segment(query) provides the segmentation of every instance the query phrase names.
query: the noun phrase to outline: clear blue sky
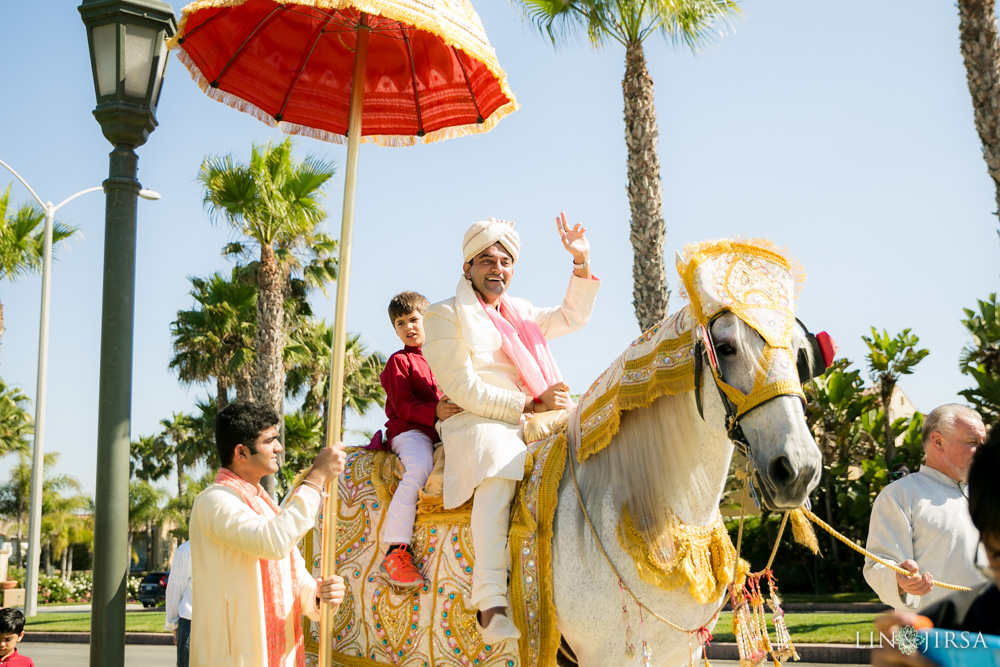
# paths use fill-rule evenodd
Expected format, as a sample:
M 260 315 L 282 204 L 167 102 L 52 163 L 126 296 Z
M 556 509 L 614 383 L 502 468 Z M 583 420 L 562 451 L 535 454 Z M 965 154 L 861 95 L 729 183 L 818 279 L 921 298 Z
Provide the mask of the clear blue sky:
M 954 399 L 969 383 L 956 369 L 965 338 L 961 310 L 997 288 L 1000 253 L 993 187 L 982 159 L 959 50 L 957 11 L 951 3 L 895 0 L 830 4 L 748 0 L 734 31 L 696 56 L 653 37 L 646 52 L 656 87 L 668 260 L 687 243 L 726 236 L 765 237 L 786 248 L 809 272 L 798 314 L 813 330 L 830 330 L 845 355 L 864 367 L 862 335 L 873 325 L 894 332 L 910 326 L 932 353 L 902 385 L 920 411 Z M 573 391 L 582 391 L 639 332 L 633 315 L 621 89 L 625 55 L 619 46 L 595 53 L 584 41 L 555 50 L 504 2 L 479 0 L 477 8 L 522 108 L 488 134 L 409 148 L 362 147 L 348 329 L 362 334 L 367 347 L 390 353 L 399 347 L 384 311 L 395 292 L 416 288 L 434 301 L 452 295 L 459 275 L 461 235 L 471 222 L 491 215 L 516 221 L 523 247 L 511 292 L 545 305 L 560 300 L 571 269 L 552 222 L 560 209 L 590 229 L 593 268 L 603 283 L 594 319 L 586 329 L 552 346 Z M 181 387 L 167 368 L 171 350 L 169 326 L 178 309 L 191 307 L 187 277 L 230 268 L 219 252 L 232 233 L 209 222 L 195 178 L 203 156 L 230 152 L 245 161 L 252 143 L 282 138 L 268 126 L 204 96 L 173 56 L 161 98 L 158 128 L 139 152 L 142 184 L 163 194 L 160 202 L 140 202 L 132 437 L 154 433 L 160 419 L 191 408 L 207 389 Z M 14 166 L 43 198 L 56 202 L 107 177 L 109 147 L 91 113 L 95 103 L 85 32 L 74 2 L 39 0 L 0 7 L 0 158 Z M 95 487 L 104 199 L 92 193 L 62 208 L 60 218 L 84 232 L 60 253 L 53 271 L 47 450 L 62 453 L 58 471 L 75 475 L 89 492 Z M 40 283 L 37 277 L 0 285 L 7 326 L 0 352 L 0 377 L 34 398 Z M 297 154 L 318 153 L 344 164 L 346 147 L 299 138 Z M 342 170 L 328 189 L 328 230 L 339 236 Z M 333 303 L 317 299 L 316 310 L 332 322 Z M 19 204 L 30 196 L 16 183 L 11 197 Z M 374 428 L 381 415 L 348 426 Z

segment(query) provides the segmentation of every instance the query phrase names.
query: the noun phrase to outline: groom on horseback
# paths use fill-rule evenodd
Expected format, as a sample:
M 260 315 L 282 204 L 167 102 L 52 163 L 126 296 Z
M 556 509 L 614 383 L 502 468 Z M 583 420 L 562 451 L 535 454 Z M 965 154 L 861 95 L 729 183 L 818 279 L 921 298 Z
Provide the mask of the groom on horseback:
M 526 414 L 573 407 L 568 390 L 545 341 L 578 330 L 590 320 L 600 281 L 589 270 L 590 247 L 582 225 L 569 226 L 564 213 L 555 221 L 564 247 L 573 257 L 573 272 L 561 306 L 539 309 L 527 301 L 506 296 L 520 249 L 519 237 L 510 221 L 491 219 L 471 225 L 463 240 L 464 269 L 454 297 L 430 306 L 424 320 L 426 340 L 423 351 L 442 392 L 465 411 L 436 424 L 445 448 L 444 507 L 454 509 L 473 497 L 470 530 L 475 553 L 471 602 L 478 610 L 477 619 L 483 640 L 489 645 L 521 636 L 507 613 L 507 534 L 516 482 L 522 479 L 527 450 L 522 436 Z

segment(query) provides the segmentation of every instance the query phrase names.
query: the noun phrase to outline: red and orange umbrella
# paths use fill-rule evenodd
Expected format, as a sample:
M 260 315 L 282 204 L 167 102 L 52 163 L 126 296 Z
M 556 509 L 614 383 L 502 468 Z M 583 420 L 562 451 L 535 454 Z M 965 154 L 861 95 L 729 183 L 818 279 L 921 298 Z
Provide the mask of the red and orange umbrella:
M 410 0 L 406 2 L 309 0 L 278 4 L 272 0 L 200 0 L 184 8 L 175 40 L 179 55 L 201 87 L 212 97 L 287 132 L 341 143 L 350 132 L 349 115 L 356 57 L 361 57 L 362 33 L 368 33 L 361 140 L 390 145 L 409 145 L 487 130 L 518 107 L 472 5 L 463 0 Z
M 347 302 L 359 142 L 366 141 L 398 147 L 488 131 L 518 106 L 470 0 L 298 0 L 280 3 L 270 0 L 197 0 L 183 9 L 177 34 L 171 44 L 206 94 L 284 131 L 348 144 L 330 391 L 328 445 L 341 433 Z M 323 577 L 334 575 L 337 484 L 334 480 L 324 513 Z M 330 607 L 324 606 L 320 635 L 320 665 L 329 667 L 332 660 Z

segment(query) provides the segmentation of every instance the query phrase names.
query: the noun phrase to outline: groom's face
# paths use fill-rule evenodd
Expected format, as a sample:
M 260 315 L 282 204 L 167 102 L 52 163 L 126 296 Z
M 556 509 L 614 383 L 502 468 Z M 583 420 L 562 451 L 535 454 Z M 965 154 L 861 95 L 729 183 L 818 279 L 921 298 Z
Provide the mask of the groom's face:
M 514 261 L 500 243 L 496 243 L 484 250 L 464 265 L 464 274 L 472 283 L 474 289 L 488 305 L 494 305 L 499 298 L 505 293 L 512 279 Z

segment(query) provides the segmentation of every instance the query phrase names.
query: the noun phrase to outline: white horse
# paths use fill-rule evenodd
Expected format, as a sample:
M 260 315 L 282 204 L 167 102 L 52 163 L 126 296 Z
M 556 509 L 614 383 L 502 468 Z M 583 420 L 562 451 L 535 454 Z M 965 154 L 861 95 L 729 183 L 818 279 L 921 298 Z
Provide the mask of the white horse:
M 619 541 L 620 526 L 633 525 L 652 562 L 670 575 L 689 571 L 669 566 L 680 536 L 720 524 L 718 512 L 737 438 L 747 449 L 762 500 L 772 510 L 799 508 L 819 481 L 822 458 L 806 424 L 800 380 L 816 375 L 832 355 L 794 319 L 792 300 L 798 280 L 790 263 L 764 242 L 721 242 L 693 245 L 677 266 L 692 304 L 644 334 L 596 381 L 569 419 L 567 468 L 561 479 L 552 532 L 552 593 L 558 630 L 582 667 L 619 667 L 644 664 L 643 648 L 649 647 L 649 664 L 676 667 L 701 650 L 694 631 L 711 626 L 724 596 L 728 576 L 708 577 L 708 586 L 657 586 L 641 576 L 636 561 Z M 369 456 L 341 480 L 341 519 L 352 531 L 340 553 L 352 604 L 342 612 L 344 645 L 361 652 L 351 664 L 376 664 L 376 655 L 385 655 L 397 664 L 416 665 L 427 658 L 404 659 L 408 643 L 431 642 L 423 655 L 462 654 L 462 663 L 515 664 L 480 653 L 466 654 L 461 647 L 478 642 L 471 613 L 459 614 L 462 594 L 453 580 L 448 591 L 434 583 L 412 598 L 380 589 L 372 573 L 382 553 L 373 540 L 387 498 L 368 496 L 367 507 L 360 499 L 372 469 Z M 454 580 L 455 559 L 468 556 L 467 530 L 427 528 L 420 547 L 439 557 L 449 552 L 448 573 Z M 419 615 L 436 606 L 439 591 L 445 606 L 426 629 L 417 624 Z M 736 563 L 727 534 L 719 527 L 727 554 Z M 398 653 L 387 654 L 381 646 L 392 642 Z M 471 573 L 471 566 L 463 559 L 457 569 Z
M 620 547 L 616 531 L 626 502 L 634 514 L 667 517 L 656 508 L 668 508 L 682 523 L 702 527 L 713 522 L 726 484 L 734 447 L 727 432 L 727 410 L 709 372 L 700 387 L 703 417 L 699 413 L 694 392 L 659 397 L 650 407 L 622 413 L 620 429 L 606 448 L 579 464 L 574 458 L 580 432 L 571 433 L 567 466 L 575 466 L 580 495 L 592 522 L 593 531 L 584 516 L 570 470 L 563 476 L 553 532 L 553 591 L 559 630 L 582 667 L 642 665 L 642 640 L 651 648 L 650 664 L 674 667 L 688 663 L 689 651 L 700 649 L 693 639 L 650 615 L 649 610 L 683 628 L 693 630 L 710 623 L 723 598 L 699 604 L 684 587 L 669 593 L 641 580 L 630 555 Z M 821 477 L 821 455 L 806 424 L 801 398 L 785 394 L 761 404 L 740 418 L 764 504 L 770 509 L 782 510 L 800 507 Z M 748 395 L 765 345 L 761 336 L 730 312 L 723 312 L 710 326 L 722 379 Z M 802 349 L 812 359 L 805 331 L 797 326 L 792 341 L 793 360 Z M 619 586 L 619 578 L 645 606 L 643 626 L 639 622 L 638 606 Z M 635 657 L 626 656 L 627 623 L 630 627 Z M 622 612 L 623 599 L 629 614 L 627 622 Z M 612 562 L 603 557 L 601 544 Z

